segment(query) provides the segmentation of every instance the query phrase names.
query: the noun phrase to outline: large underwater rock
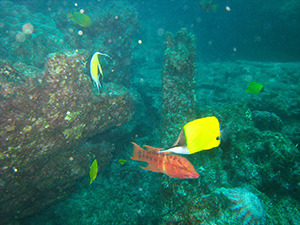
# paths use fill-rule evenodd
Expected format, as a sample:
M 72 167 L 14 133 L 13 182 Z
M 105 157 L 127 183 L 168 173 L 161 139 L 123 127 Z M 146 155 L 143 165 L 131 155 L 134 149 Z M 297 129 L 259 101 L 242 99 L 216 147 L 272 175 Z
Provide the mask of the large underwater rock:
M 101 93 L 93 86 L 85 66 L 87 58 L 84 52 L 66 52 L 52 54 L 47 57 L 46 71 L 29 76 L 25 73 L 2 73 L 0 77 L 1 87 L 0 94 L 1 118 L 0 122 L 1 126 L 0 131 L 1 136 L 0 167 L 1 171 L 0 188 L 1 201 L 0 206 L 0 216 L 1 220 L 9 215 L 16 218 L 22 218 L 38 211 L 46 207 L 51 203 L 69 194 L 77 179 L 88 175 L 91 162 L 95 157 L 100 161 L 99 166 L 103 167 L 110 161 L 114 147 L 108 143 L 103 143 L 98 145 L 78 147 L 90 137 L 131 119 L 133 112 L 133 102 L 128 90 L 120 85 L 105 82 L 105 87 Z M 1 69 L 9 67 L 8 62 L 0 62 Z

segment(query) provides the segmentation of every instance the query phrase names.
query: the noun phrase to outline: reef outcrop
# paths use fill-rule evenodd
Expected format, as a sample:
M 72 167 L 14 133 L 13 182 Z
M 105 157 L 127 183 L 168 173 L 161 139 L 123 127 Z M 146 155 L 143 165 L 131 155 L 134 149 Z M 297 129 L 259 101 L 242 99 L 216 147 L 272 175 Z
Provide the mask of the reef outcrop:
M 0 62 L 1 68 L 12 68 L 8 72 L 1 74 L 0 79 L 1 86 L 0 95 L 1 116 L 0 125 L 1 142 L 0 161 L 1 176 L 0 181 L 0 193 L 1 197 L 0 210 L 0 218 L 5 218 L 5 215 L 12 215 L 16 218 L 27 216 L 44 208 L 54 201 L 68 195 L 74 186 L 75 180 L 84 176 L 88 177 L 89 167 L 92 159 L 96 157 L 101 161 L 101 167 L 105 166 L 111 158 L 111 152 L 114 148 L 111 144 L 105 143 L 95 146 L 77 147 L 85 142 L 87 138 L 131 119 L 133 112 L 133 102 L 128 90 L 122 86 L 112 83 L 106 83 L 105 87 L 101 93 L 93 87 L 86 68 L 87 56 L 83 50 L 78 52 L 65 51 L 60 53 L 50 54 L 47 58 L 46 68 L 43 72 L 28 76 L 25 71 L 29 69 L 23 68 L 24 72 L 18 74 L 12 73 L 14 66 L 5 61 Z

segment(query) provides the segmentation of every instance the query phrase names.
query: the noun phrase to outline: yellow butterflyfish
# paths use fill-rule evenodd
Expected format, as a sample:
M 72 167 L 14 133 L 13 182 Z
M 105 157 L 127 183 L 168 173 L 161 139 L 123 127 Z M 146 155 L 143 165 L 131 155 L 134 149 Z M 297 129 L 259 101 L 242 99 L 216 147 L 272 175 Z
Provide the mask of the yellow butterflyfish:
M 92 57 L 90 63 L 90 72 L 92 80 L 95 82 L 98 89 L 99 91 L 102 86 L 103 88 L 103 78 L 104 76 L 103 71 L 101 65 L 99 61 L 98 55 L 106 56 L 112 59 L 108 54 L 99 52 L 95 52 Z
M 246 90 L 247 93 L 254 94 L 259 94 L 262 90 L 263 92 L 264 86 L 262 84 L 255 82 L 250 82 L 248 85 L 247 89 Z
M 86 27 L 90 26 L 91 25 L 91 21 L 90 17 L 83 13 L 78 12 L 74 12 L 73 14 L 70 12 L 68 12 L 68 16 L 67 14 L 68 19 L 72 21 L 81 26 Z
M 98 167 L 97 160 L 95 159 L 90 167 L 90 184 L 96 179 L 98 171 Z
M 176 141 L 171 148 L 166 149 L 158 152 L 160 153 L 165 152 L 173 152 L 179 154 L 192 154 L 204 150 L 208 150 L 219 146 L 221 142 L 221 134 L 219 121 L 216 117 L 212 116 L 213 117 L 208 117 L 197 119 L 186 124 L 182 129 Z

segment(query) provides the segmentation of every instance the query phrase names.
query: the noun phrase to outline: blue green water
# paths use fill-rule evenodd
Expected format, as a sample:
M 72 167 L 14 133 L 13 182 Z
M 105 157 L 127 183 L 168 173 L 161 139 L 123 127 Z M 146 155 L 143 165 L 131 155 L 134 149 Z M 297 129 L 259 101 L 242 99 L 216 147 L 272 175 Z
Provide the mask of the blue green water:
M 111 0 L 77 1 L 12 1 L 2 0 L 0 4 L 0 58 L 1 106 L 0 193 L 3 197 L 0 202 L 0 223 L 7 224 L 300 224 L 300 131 L 299 127 L 300 121 L 300 4 L 299 0 L 277 1 L 164 0 L 134 1 Z M 218 117 L 221 128 L 231 128 L 219 147 L 185 156 L 200 174 L 198 179 L 175 179 L 163 174 L 145 170 L 139 167 L 148 164 L 131 160 L 133 149 L 131 142 L 163 148 L 170 146 L 174 143 L 180 130 L 191 116 L 195 119 L 210 116 Z M 107 54 L 99 56 L 103 74 L 103 87 L 99 91 L 90 77 L 90 61 L 95 51 Z M 171 33 L 175 36 L 183 28 L 183 35 L 195 37 L 194 43 L 181 38 L 173 50 L 166 38 Z M 90 185 L 90 166 L 96 157 L 100 171 L 94 182 Z M 250 82 L 263 84 L 263 89 L 258 95 L 245 92 Z M 68 17 L 68 13 L 80 12 L 92 21 L 90 26 L 85 20 Z M 179 83 L 180 76 L 192 76 L 191 82 Z M 165 60 L 170 55 L 179 60 L 173 66 Z M 188 55 L 194 56 L 193 60 L 185 61 Z M 187 99 L 185 93 L 192 93 L 193 97 Z M 165 121 L 175 126 L 164 127 Z

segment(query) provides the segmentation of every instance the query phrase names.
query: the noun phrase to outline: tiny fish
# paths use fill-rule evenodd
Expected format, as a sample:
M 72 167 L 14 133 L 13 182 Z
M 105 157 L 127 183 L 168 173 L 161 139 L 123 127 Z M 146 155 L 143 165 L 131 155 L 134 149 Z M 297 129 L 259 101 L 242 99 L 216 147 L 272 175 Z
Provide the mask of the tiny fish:
M 121 164 L 122 165 L 123 165 L 128 161 L 124 159 L 120 159 L 115 162 L 117 162 Z
M 246 90 L 247 93 L 254 94 L 258 94 L 262 92 L 264 88 L 265 87 L 261 84 L 256 82 L 250 82 L 248 85 L 248 86 Z
M 67 14 L 68 19 L 81 26 L 86 27 L 90 26 L 91 25 L 91 21 L 90 17 L 83 13 L 78 12 L 74 12 L 73 14 L 70 12 L 68 12 L 68 16 Z
M 96 179 L 98 171 L 98 167 L 97 160 L 95 159 L 90 167 L 90 184 Z

